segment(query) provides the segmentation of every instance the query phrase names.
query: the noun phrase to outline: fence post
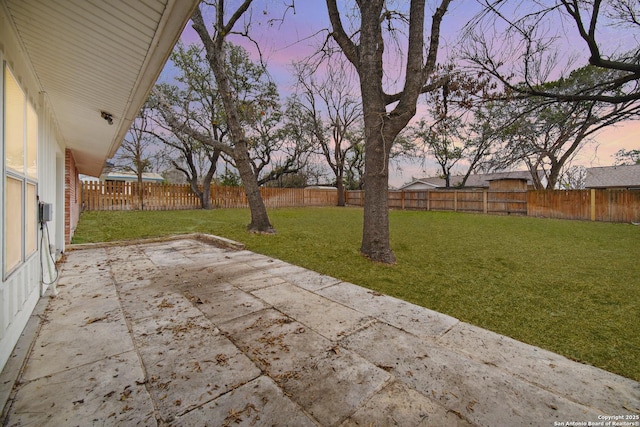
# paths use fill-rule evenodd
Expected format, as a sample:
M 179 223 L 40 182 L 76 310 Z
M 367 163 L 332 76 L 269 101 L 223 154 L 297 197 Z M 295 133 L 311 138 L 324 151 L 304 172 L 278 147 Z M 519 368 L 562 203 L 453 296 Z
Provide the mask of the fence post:
M 485 190 L 483 190 L 483 213 L 486 214 L 488 213 L 488 192 L 485 188 Z
M 457 198 L 458 194 L 458 190 L 454 190 L 454 212 L 457 212 L 457 208 L 458 202 Z
M 430 201 L 431 191 L 429 190 L 427 190 L 426 199 L 426 210 L 429 211 L 430 211 Z
M 401 192 L 401 209 L 404 210 L 405 208 L 405 192 L 403 189 Z
M 596 221 L 596 198 L 595 194 L 596 190 L 592 188 L 590 191 L 590 215 L 591 221 Z

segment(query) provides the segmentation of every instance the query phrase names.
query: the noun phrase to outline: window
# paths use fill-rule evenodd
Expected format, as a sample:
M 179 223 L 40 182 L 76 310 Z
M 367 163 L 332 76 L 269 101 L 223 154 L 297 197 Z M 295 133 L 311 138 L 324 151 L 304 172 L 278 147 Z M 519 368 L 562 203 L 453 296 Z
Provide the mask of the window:
M 5 193 L 5 228 L 4 239 L 5 262 L 4 270 L 5 276 L 26 260 L 26 258 L 37 250 L 37 152 L 38 130 L 37 114 L 35 108 L 28 102 L 24 92 L 6 64 L 3 66 L 4 86 L 4 115 L 5 173 L 4 177 Z

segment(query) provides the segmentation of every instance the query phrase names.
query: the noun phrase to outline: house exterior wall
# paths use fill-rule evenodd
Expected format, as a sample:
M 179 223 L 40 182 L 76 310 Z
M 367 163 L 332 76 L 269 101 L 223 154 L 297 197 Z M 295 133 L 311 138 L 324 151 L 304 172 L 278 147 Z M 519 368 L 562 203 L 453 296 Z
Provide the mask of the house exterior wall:
M 527 180 L 525 179 L 499 179 L 495 180 L 491 180 L 489 183 L 489 189 L 494 190 L 504 190 L 525 191 L 528 189 Z
M 7 197 L 7 165 L 5 132 L 0 132 L 0 146 L 3 158 L 0 191 L 0 204 L 2 208 L 2 217 L 0 228 L 2 239 L 0 287 L 0 370 L 4 367 L 28 320 L 41 294 L 42 275 L 40 266 L 41 246 L 41 231 L 37 223 L 37 215 L 30 209 L 37 209 L 36 201 L 31 199 L 31 194 L 26 193 L 24 205 L 24 219 L 22 223 L 22 235 L 27 235 L 29 229 L 35 227 L 37 235 L 37 246 L 35 252 L 27 251 L 16 267 L 8 269 L 6 256 L 7 208 L 6 203 Z M 36 192 L 39 200 L 55 204 L 57 191 L 56 182 L 56 155 L 60 151 L 51 113 L 46 101 L 46 96 L 42 94 L 27 58 L 23 54 L 12 26 L 6 16 L 4 6 L 0 2 L 0 129 L 6 129 L 3 84 L 5 77 L 5 66 L 9 69 L 25 96 L 28 103 L 35 108 L 37 119 L 37 178 L 31 181 L 36 183 Z M 54 217 L 53 221 L 48 223 L 52 243 L 56 241 L 56 223 L 59 219 Z

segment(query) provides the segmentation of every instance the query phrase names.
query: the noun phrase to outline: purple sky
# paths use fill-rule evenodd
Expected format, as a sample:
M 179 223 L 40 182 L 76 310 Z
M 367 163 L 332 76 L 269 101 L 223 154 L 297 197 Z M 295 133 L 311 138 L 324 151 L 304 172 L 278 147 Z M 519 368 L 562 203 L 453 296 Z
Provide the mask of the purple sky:
M 269 72 L 273 79 L 279 86 L 282 99 L 291 93 L 293 81 L 290 70 L 291 63 L 311 54 L 328 33 L 322 30 L 329 28 L 328 15 L 324 1 L 296 1 L 296 10 L 289 9 L 283 22 L 273 22 L 270 26 L 267 21 L 282 18 L 283 9 L 279 1 L 267 0 L 256 2 L 253 11 L 252 37 L 259 43 Z M 640 134 L 640 122 L 636 121 L 622 126 L 607 129 L 595 136 L 593 144 L 582 149 L 574 163 L 589 167 L 610 165 L 614 162 L 613 154 L 621 148 L 630 149 L 639 148 Z M 439 61 L 445 59 L 451 47 L 455 48 L 459 31 L 478 10 L 478 4 L 472 0 L 453 1 L 443 21 Z M 436 164 L 432 160 L 420 164 L 402 164 L 401 169 L 391 168 L 390 185 L 397 187 L 410 180 L 412 176 L 421 177 L 437 174 Z M 562 29 L 573 51 L 569 54 L 586 57 L 586 48 L 572 28 Z M 622 34 L 614 28 L 604 28 L 603 33 L 603 40 L 609 40 L 613 43 L 633 43 L 633 34 Z M 200 41 L 189 23 L 183 32 L 182 41 L 186 44 Z M 236 37 L 229 40 L 244 46 L 257 58 L 256 49 L 244 39 Z M 162 78 L 166 80 L 169 73 L 165 72 Z M 427 10 L 427 17 L 431 16 L 431 11 Z M 212 18 L 205 15 L 205 20 Z

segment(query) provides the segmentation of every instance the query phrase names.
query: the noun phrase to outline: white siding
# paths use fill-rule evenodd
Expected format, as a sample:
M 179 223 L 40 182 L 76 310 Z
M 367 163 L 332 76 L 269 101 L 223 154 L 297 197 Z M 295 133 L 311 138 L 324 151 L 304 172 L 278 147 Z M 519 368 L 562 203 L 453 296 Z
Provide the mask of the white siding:
M 41 201 L 54 204 L 54 221 L 48 223 L 50 239 L 57 253 L 64 250 L 65 192 L 65 150 L 71 150 L 79 172 L 99 175 L 105 160 L 114 154 L 153 84 L 192 12 L 199 2 L 195 0 L 17 0 L 0 0 L 0 62 L 4 59 L 38 116 L 38 194 Z M 0 369 L 4 366 L 39 297 L 41 278 L 40 266 L 41 248 L 6 276 L 4 248 L 0 257 L 0 354 Z M 0 187 L 0 204 L 2 208 L 0 236 L 5 236 L 5 157 L 4 134 L 0 138 L 0 150 L 3 154 Z M 113 127 L 100 117 L 103 110 L 113 114 Z
M 51 114 L 51 109 L 46 95 L 42 94 L 40 98 L 40 102 L 38 110 L 39 120 L 39 134 L 40 140 L 38 158 L 38 166 L 40 179 L 38 184 L 40 201 L 56 205 L 53 221 L 48 223 L 48 227 L 51 240 L 51 244 L 56 244 L 56 250 L 64 251 L 64 198 L 57 194 L 57 181 L 61 179 L 64 180 L 64 170 L 61 177 L 57 170 L 56 159 L 61 157 L 64 161 L 64 150 L 58 142 L 57 133 L 55 129 Z M 61 240 L 59 237 L 60 229 L 62 233 Z M 62 204 L 57 206 L 60 199 Z M 64 184 L 61 189 L 64 190 Z
M 56 202 L 56 154 L 63 148 L 58 145 L 51 111 L 44 96 L 40 94 L 40 90 L 28 60 L 24 57 L 16 38 L 4 14 L 4 8 L 0 2 L 0 65 L 6 60 L 29 100 L 36 108 L 38 119 L 38 192 L 40 199 L 52 203 Z M 0 370 L 4 366 L 24 328 L 40 296 L 41 290 L 40 247 L 36 252 L 29 256 L 22 265 L 6 277 L 0 273 Z M 4 210 L 4 181 L 2 178 L 0 188 L 0 204 L 3 214 L 0 224 L 1 237 L 5 234 Z M 0 147 L 3 154 L 2 167 L 4 169 L 4 134 L 0 131 Z M 55 238 L 56 223 L 49 223 L 53 242 Z M 0 101 L 0 129 L 2 129 L 4 113 Z M 4 67 L 0 67 L 0 83 L 3 79 Z M 53 220 L 64 222 L 64 216 Z M 38 245 L 40 245 L 40 232 L 38 228 Z M 0 264 L 4 267 L 4 259 Z M 0 84 L 0 95 L 2 91 Z
M 0 369 L 4 366 L 20 336 L 40 296 L 39 286 L 40 280 L 39 250 L 5 281 L 0 284 Z

